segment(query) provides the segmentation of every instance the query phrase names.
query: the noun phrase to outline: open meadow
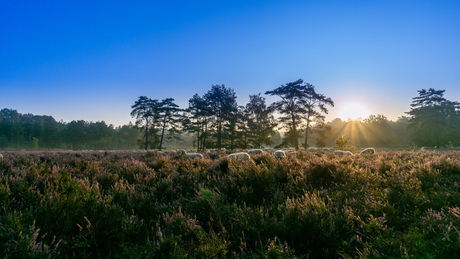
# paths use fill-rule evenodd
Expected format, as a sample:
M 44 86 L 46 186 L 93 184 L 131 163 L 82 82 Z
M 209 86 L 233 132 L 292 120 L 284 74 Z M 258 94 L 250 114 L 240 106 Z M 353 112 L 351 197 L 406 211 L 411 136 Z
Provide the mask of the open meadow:
M 460 258 L 460 152 L 412 151 L 378 151 L 373 155 L 339 156 L 329 152 L 294 152 L 281 159 L 267 153 L 253 156 L 251 160 L 230 159 L 223 153 L 205 154 L 203 159 L 191 159 L 175 153 L 166 155 L 148 152 L 4 152 L 0 167 L 0 258 L 34 257 L 39 258 L 184 258 L 335 258 L 339 257 L 392 258 Z

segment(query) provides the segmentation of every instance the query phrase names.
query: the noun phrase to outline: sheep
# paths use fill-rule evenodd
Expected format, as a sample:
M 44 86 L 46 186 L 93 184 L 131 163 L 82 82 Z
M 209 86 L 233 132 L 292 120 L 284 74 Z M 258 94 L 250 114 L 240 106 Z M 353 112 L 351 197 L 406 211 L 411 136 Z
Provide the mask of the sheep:
M 244 160 L 249 160 L 251 159 L 248 153 L 242 152 L 238 153 L 233 153 L 229 155 L 228 156 L 229 160 L 231 158 L 240 158 Z
M 182 149 L 178 151 L 178 153 L 185 156 L 186 154 L 187 156 L 187 154 L 186 150 Z
M 282 150 L 277 150 L 273 153 L 274 157 L 281 158 L 286 156 L 285 152 Z
M 254 155 L 261 154 L 263 153 L 263 150 L 261 149 L 252 149 L 248 151 L 249 156 L 250 155 Z
M 333 154 L 342 155 L 350 155 L 354 156 L 352 155 L 354 154 L 349 151 L 337 150 L 333 152 L 335 153 Z
M 188 153 L 186 154 L 187 156 L 188 157 L 193 159 L 196 158 L 202 159 L 203 158 L 202 154 L 198 153 Z
M 375 149 L 373 148 L 367 148 L 363 150 L 359 153 L 359 155 L 370 154 L 375 154 Z
M 3 161 L 3 156 L 4 155 L 0 154 L 0 161 Z

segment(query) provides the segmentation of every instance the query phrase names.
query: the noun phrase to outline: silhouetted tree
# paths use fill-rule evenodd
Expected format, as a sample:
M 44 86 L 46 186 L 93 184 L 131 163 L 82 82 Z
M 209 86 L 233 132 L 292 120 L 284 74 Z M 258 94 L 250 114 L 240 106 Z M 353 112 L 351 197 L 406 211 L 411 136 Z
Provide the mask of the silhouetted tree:
M 131 116 L 136 118 L 136 125 L 141 129 L 143 128 L 145 131 L 144 138 L 145 136 L 145 144 L 144 144 L 146 151 L 149 146 L 149 135 L 155 135 L 152 137 L 156 137 L 155 126 L 158 120 L 158 114 L 157 110 L 159 106 L 158 100 L 153 100 L 145 96 L 140 96 L 139 98 L 131 108 L 133 109 L 131 112 Z M 149 132 L 151 126 L 152 128 L 151 132 Z
M 325 116 L 328 112 L 327 106 L 334 106 L 334 102 L 329 98 L 322 94 L 317 93 L 314 86 L 308 83 L 303 85 L 303 93 L 304 97 L 300 99 L 303 106 L 304 106 L 306 111 L 305 118 L 306 125 L 305 132 L 304 147 L 307 148 L 308 146 L 308 139 L 311 127 L 311 122 L 315 121 L 320 124 L 324 124 Z
M 178 105 L 174 103 L 174 98 L 166 98 L 159 103 L 158 110 L 159 115 L 161 122 L 161 136 L 159 146 L 159 150 L 162 150 L 163 139 L 165 134 L 165 130 L 168 130 L 168 133 L 172 136 L 177 135 L 178 131 L 179 133 L 178 125 L 181 119 L 179 112 L 180 110 Z
M 460 134 L 459 127 L 459 103 L 447 100 L 443 97 L 445 90 L 436 90 L 431 88 L 427 90 L 423 89 L 418 91 L 419 96 L 413 98 L 411 106 L 411 111 L 407 112 L 411 117 L 409 121 L 409 128 L 414 130 L 413 137 L 415 144 L 422 146 L 444 146 L 450 141 L 458 143 Z
M 324 105 L 333 105 L 333 103 L 330 99 L 316 93 L 310 84 L 304 84 L 302 79 L 297 80 L 281 86 L 271 91 L 267 91 L 265 94 L 280 96 L 281 100 L 273 103 L 270 108 L 278 111 L 282 116 L 278 120 L 287 127 L 286 142 L 288 143 L 297 149 L 299 149 L 299 140 L 300 136 L 299 129 L 305 119 L 308 119 L 307 128 L 307 133 L 306 138 L 308 138 L 309 124 L 312 119 L 319 117 L 322 113 L 327 112 Z M 315 110 L 319 107 L 319 111 Z
M 206 146 L 206 141 L 208 133 L 208 127 L 210 114 L 210 110 L 207 104 L 205 99 L 196 94 L 191 98 L 189 100 L 189 106 L 186 110 L 187 116 L 184 115 L 184 120 L 183 118 L 182 125 L 183 129 L 187 131 L 192 133 L 196 133 L 196 139 L 195 141 L 197 150 L 204 150 Z
M 225 87 L 225 85 L 213 85 L 210 91 L 207 92 L 204 96 L 207 106 L 208 104 L 210 114 L 214 117 L 214 120 L 216 132 L 216 147 L 220 149 L 224 146 L 222 142 L 223 138 L 223 134 L 224 124 L 229 123 L 231 119 L 237 111 L 236 93 L 233 89 Z
M 257 95 L 249 95 L 250 100 L 246 105 L 244 114 L 247 124 L 248 138 L 250 143 L 255 147 L 262 147 L 262 145 L 268 145 L 272 144 L 271 137 L 274 133 L 274 128 L 277 125 L 274 118 L 272 114 L 273 111 L 266 105 L 266 99 L 259 94 Z

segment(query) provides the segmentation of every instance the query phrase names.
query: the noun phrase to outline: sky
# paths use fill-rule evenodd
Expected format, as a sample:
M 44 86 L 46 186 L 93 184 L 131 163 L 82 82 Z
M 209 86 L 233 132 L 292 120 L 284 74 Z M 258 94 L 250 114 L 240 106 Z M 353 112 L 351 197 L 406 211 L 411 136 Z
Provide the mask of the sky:
M 452 101 L 460 101 L 460 0 L 340 1 L 253 1 L 243 0 L 221 1 L 30 1 L 0 1 L 0 109 L 6 108 L 37 115 L 50 115 L 59 121 L 69 122 L 73 120 L 102 121 L 116 126 L 135 121 L 130 115 L 132 105 L 141 96 L 157 99 L 173 98 L 181 108 L 187 108 L 189 99 L 195 94 L 204 95 L 213 85 L 222 84 L 236 91 L 238 105 L 246 105 L 250 95 L 261 93 L 270 104 L 278 99 L 263 93 L 300 78 L 315 86 L 316 91 L 332 99 L 336 105 L 329 109 L 327 121 L 337 117 L 352 103 L 372 114 L 381 114 L 393 121 L 409 112 L 412 99 L 418 95 L 417 90 L 432 88 L 446 90 L 445 97 Z

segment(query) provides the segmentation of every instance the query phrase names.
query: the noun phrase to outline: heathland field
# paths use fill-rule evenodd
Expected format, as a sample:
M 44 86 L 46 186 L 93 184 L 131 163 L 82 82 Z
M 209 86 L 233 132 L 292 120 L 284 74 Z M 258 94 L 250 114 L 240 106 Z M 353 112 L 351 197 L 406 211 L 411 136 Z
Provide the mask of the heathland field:
M 460 258 L 460 153 L 427 151 L 378 151 L 373 155 L 338 156 L 328 152 L 295 152 L 279 160 L 268 153 L 255 156 L 250 160 L 228 159 L 225 153 L 214 153 L 201 159 L 190 159 L 177 154 L 114 152 L 5 152 L 0 163 L 0 258 L 66 258 L 70 257 L 87 258 L 324 258 L 351 257 L 380 258 Z

